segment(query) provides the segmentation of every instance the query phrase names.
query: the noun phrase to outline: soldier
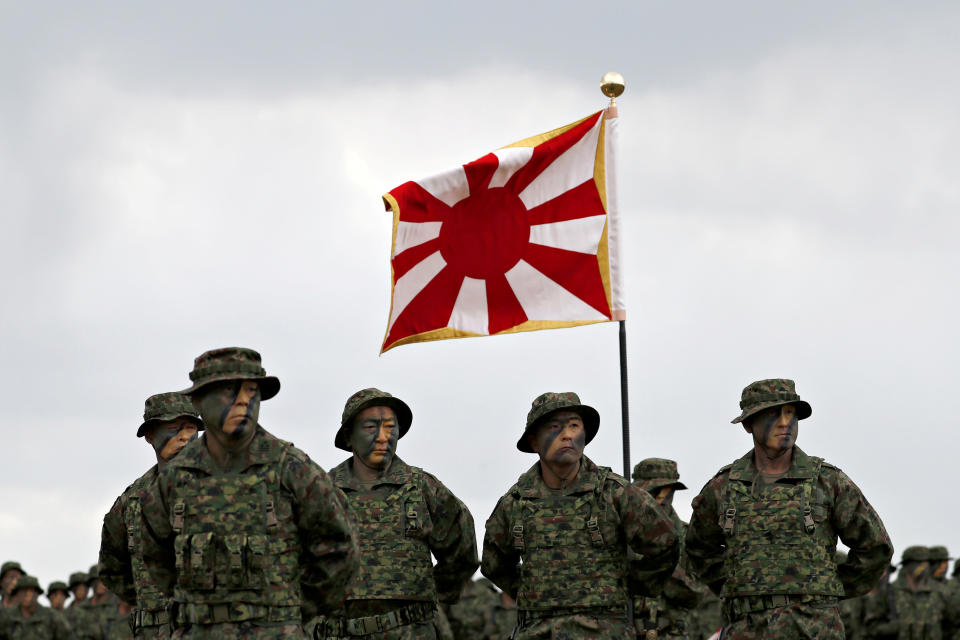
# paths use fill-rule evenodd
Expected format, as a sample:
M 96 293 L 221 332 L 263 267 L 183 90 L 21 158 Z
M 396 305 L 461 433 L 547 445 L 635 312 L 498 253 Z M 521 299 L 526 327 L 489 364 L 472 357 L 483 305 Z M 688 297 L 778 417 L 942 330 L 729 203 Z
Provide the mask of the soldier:
M 87 599 L 89 575 L 85 572 L 74 572 L 69 576 L 68 586 L 73 596 L 73 601 L 64 609 L 64 614 L 75 636 L 80 640 L 100 640 L 100 631 L 96 624 L 96 621 L 89 608 L 89 600 Z
M 545 393 L 533 400 L 523 434 L 515 445 L 521 452 L 536 453 L 539 459 L 499 501 L 486 524 L 481 572 L 518 603 L 518 638 L 635 638 L 635 629 L 625 613 L 632 593 L 657 596 L 679 558 L 679 538 L 674 526 L 650 495 L 604 467 L 599 467 L 582 452 L 599 430 L 599 415 L 594 408 L 582 404 L 575 393 Z M 628 559 L 627 547 L 640 555 Z
M 51 609 L 61 612 L 63 612 L 66 600 L 69 592 L 67 584 L 61 581 L 55 581 L 50 583 L 46 593 Z
M 863 632 L 864 601 L 868 594 L 864 594 L 856 597 L 841 599 L 838 604 L 840 614 L 846 640 L 860 640 L 864 637 Z M 841 550 L 837 550 L 835 554 L 835 561 L 838 566 L 842 565 L 847 559 L 847 553 Z
M 177 578 L 173 590 L 173 638 L 303 638 L 301 605 L 327 613 L 342 606 L 345 588 L 357 565 L 355 526 L 343 499 L 325 472 L 302 451 L 268 433 L 258 422 L 260 402 L 278 394 L 280 381 L 263 370 L 259 353 L 249 349 L 232 347 L 208 351 L 197 358 L 190 377 L 194 385 L 186 390 L 203 421 L 206 431 L 160 471 L 158 482 L 142 501 L 144 561 Z
M 31 576 L 22 575 L 17 580 L 11 592 L 14 604 L 4 612 L 3 620 L 0 624 L 0 640 L 72 640 L 71 630 L 65 619 L 50 609 L 39 604 L 38 598 L 43 592 L 37 579 Z
M 686 638 L 692 625 L 689 611 L 697 606 L 701 600 L 704 588 L 696 583 L 685 569 L 686 558 L 681 545 L 681 558 L 665 586 L 662 594 L 656 597 L 634 598 L 634 619 L 638 632 L 644 630 L 656 630 L 659 638 Z M 680 480 L 676 461 L 659 458 L 646 458 L 635 465 L 632 476 L 635 485 L 648 492 L 657 502 L 674 524 L 682 540 L 687 525 L 680 518 L 672 506 L 675 491 L 688 489 Z
M 849 477 L 836 467 L 795 447 L 799 420 L 811 416 L 811 406 L 798 397 L 793 380 L 770 379 L 752 383 L 743 390 L 740 406 L 742 413 L 731 422 L 741 423 L 753 441 L 753 449 L 734 463 L 723 467 L 695 498 L 685 545 L 691 567 L 712 590 L 724 598 L 725 638 L 731 640 L 766 637 L 789 638 L 843 638 L 843 628 L 837 604 L 839 598 L 857 596 L 871 589 L 889 562 L 893 546 L 878 515 Z M 851 549 L 846 563 L 837 566 L 834 556 L 838 537 Z
M 2 603 L 3 607 L 8 608 L 13 607 L 12 596 L 12 592 L 18 579 L 24 575 L 23 569 L 19 563 L 15 561 L 6 561 L 0 567 L 0 597 L 2 597 Z
M 947 623 L 944 597 L 930 575 L 930 549 L 924 546 L 910 546 L 903 551 L 900 571 L 887 592 L 878 594 L 868 601 L 866 615 L 872 638 L 906 640 L 939 640 L 944 637 L 944 628 Z
M 483 633 L 487 624 L 488 613 L 499 600 L 499 593 L 494 584 L 485 578 L 481 578 L 466 583 L 457 602 L 451 605 L 446 605 L 447 616 L 450 622 L 455 640 L 474 640 L 485 637 Z
M 89 584 L 92 595 L 86 610 L 88 617 L 88 623 L 92 626 L 94 637 L 100 638 L 104 637 L 108 628 L 117 616 L 117 602 L 119 598 L 108 590 L 107 586 L 100 578 L 100 565 L 95 565 L 90 568 L 89 574 Z
M 944 546 L 931 546 L 929 549 L 930 565 L 930 574 L 933 580 L 941 585 L 946 583 L 946 576 L 950 559 L 948 549 Z
M 189 443 L 203 426 L 189 398 L 179 392 L 156 394 L 145 400 L 144 421 L 137 429 L 137 438 L 143 437 L 154 452 L 157 463 L 121 493 L 104 519 L 101 538 L 100 563 L 103 567 L 99 576 L 110 590 L 126 602 L 136 605 L 131 621 L 135 636 L 154 640 L 170 636 L 168 605 L 169 595 L 172 591 L 172 577 L 162 573 L 162 567 L 154 567 L 152 571 L 147 569 L 142 553 L 141 502 L 157 483 L 159 471 Z
M 406 403 L 386 392 L 371 388 L 355 392 L 346 402 L 334 443 L 336 447 L 353 455 L 330 472 L 335 484 L 345 495 L 359 523 L 360 568 L 348 587 L 343 618 L 329 620 L 319 634 L 329 637 L 362 636 L 374 639 L 443 638 L 434 620 L 438 602 L 456 603 L 462 588 L 479 566 L 474 521 L 466 506 L 434 476 L 417 467 L 408 465 L 396 455 L 398 441 L 411 427 L 412 412 Z M 438 560 L 434 567 L 430 553 Z

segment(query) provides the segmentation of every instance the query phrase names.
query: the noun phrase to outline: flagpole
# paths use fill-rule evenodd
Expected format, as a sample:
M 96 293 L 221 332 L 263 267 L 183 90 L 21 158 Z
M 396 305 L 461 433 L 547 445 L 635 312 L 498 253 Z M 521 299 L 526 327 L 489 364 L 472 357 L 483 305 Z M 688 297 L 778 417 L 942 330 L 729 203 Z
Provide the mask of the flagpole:
M 630 480 L 631 474 L 629 419 L 628 383 L 625 318 L 619 318 L 619 351 L 620 373 L 622 434 L 623 462 L 623 477 Z M 618 118 L 618 110 L 615 99 L 622 94 L 625 88 L 624 79 L 618 72 L 607 72 L 601 80 L 601 92 L 611 99 L 604 115 L 608 118 Z

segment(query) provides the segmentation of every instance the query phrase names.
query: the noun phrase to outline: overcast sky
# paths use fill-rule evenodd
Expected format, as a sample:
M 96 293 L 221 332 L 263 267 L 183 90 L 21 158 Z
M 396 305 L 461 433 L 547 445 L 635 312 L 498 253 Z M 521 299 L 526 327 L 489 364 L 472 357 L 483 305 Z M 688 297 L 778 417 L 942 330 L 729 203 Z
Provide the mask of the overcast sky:
M 694 494 L 719 468 L 750 449 L 750 439 L 732 420 L 744 385 L 763 377 L 792 377 L 814 414 L 800 425 L 799 446 L 844 468 L 879 511 L 899 551 L 909 544 L 943 544 L 960 551 L 956 507 L 958 314 L 960 171 L 960 7 L 951 2 L 707 2 L 267 3 L 0 3 L 0 221 L 1 383 L 6 392 L 0 487 L 0 560 L 17 559 L 45 584 L 96 562 L 102 517 L 116 496 L 153 462 L 153 450 L 135 436 L 147 395 L 188 387 L 193 358 L 206 349 L 237 344 L 257 349 L 283 389 L 261 407 L 261 423 L 331 469 L 345 456 L 332 445 L 344 400 L 361 387 L 378 386 L 408 401 L 415 417 L 399 456 L 435 474 L 471 507 L 479 532 L 498 498 L 535 459 L 514 449 L 532 398 L 544 391 L 574 391 L 601 413 L 601 430 L 585 452 L 598 463 L 622 470 L 616 323 L 580 328 L 402 346 L 378 357 L 389 309 L 391 219 L 379 197 L 394 186 L 468 162 L 506 144 L 572 122 L 606 105 L 597 87 L 604 71 L 619 70 L 628 84 L 620 103 L 620 184 L 627 305 L 633 462 L 649 456 L 675 458 L 689 490 L 674 502 L 685 519 Z

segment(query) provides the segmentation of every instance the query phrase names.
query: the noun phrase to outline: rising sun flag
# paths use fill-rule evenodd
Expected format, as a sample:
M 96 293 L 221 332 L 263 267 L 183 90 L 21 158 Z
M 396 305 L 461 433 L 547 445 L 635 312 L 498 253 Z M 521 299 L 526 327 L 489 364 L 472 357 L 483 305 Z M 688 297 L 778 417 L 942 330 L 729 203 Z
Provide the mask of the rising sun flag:
M 613 184 L 614 138 L 616 119 L 600 111 L 572 124 L 504 147 L 462 166 L 422 180 L 406 182 L 383 196 L 387 209 L 393 213 L 391 314 L 381 352 L 406 343 L 567 327 L 625 319 L 618 255 L 618 224 Z

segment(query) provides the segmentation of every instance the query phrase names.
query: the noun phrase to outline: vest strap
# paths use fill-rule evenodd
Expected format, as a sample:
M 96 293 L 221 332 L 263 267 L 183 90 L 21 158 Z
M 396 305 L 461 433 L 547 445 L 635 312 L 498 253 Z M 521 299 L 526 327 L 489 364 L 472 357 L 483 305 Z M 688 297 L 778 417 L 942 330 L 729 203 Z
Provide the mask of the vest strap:
M 183 532 L 184 524 L 185 504 L 183 501 L 179 501 L 174 504 L 172 529 L 175 535 L 179 535 Z
M 348 636 L 364 636 L 382 632 L 395 628 L 419 622 L 425 622 L 433 619 L 436 611 L 436 604 L 432 602 L 414 604 L 382 614 L 357 618 L 346 619 L 343 623 Z
M 737 512 L 736 508 L 731 506 L 725 510 L 724 514 L 721 521 L 722 530 L 727 535 L 732 535 L 734 530 L 736 512 Z
M 177 603 L 175 621 L 178 627 L 187 624 L 214 624 L 226 622 L 238 622 L 252 620 L 256 620 L 268 622 L 299 622 L 301 618 L 301 606 L 272 607 L 259 605 L 251 605 L 244 603 L 219 603 L 213 604 L 191 603 Z
M 274 506 L 274 502 L 272 498 L 268 498 L 265 503 L 265 514 L 267 531 L 272 535 L 275 534 L 279 525 Z
M 134 609 L 130 615 L 130 623 L 135 635 L 141 628 L 167 625 L 171 621 L 168 609 Z

